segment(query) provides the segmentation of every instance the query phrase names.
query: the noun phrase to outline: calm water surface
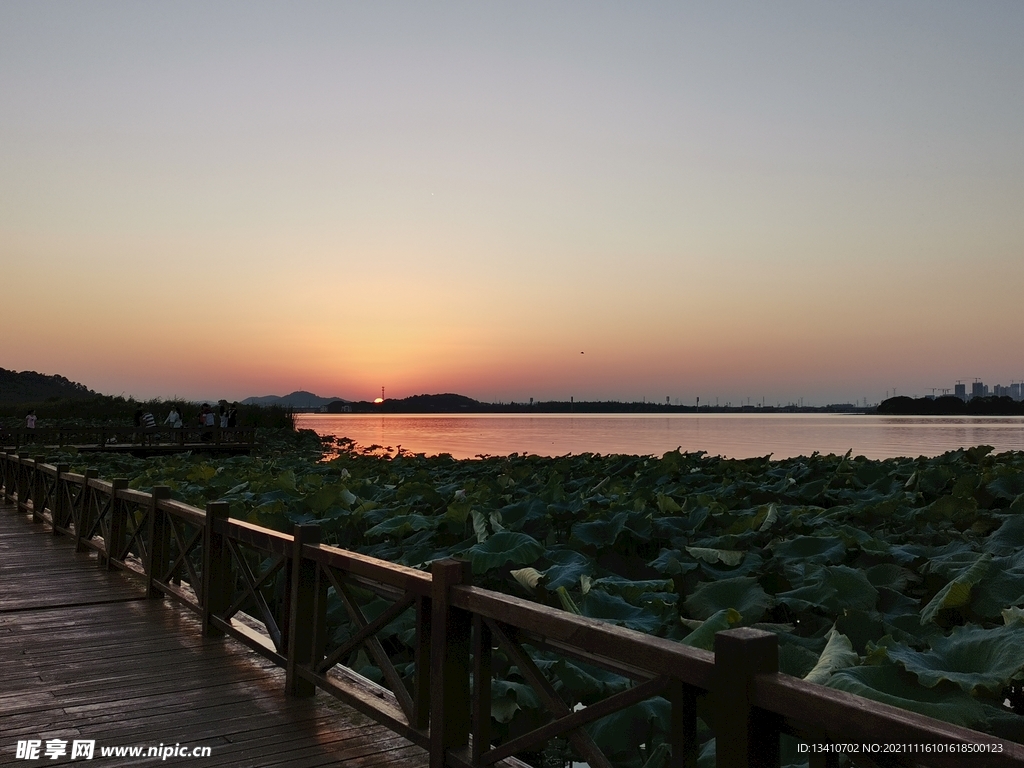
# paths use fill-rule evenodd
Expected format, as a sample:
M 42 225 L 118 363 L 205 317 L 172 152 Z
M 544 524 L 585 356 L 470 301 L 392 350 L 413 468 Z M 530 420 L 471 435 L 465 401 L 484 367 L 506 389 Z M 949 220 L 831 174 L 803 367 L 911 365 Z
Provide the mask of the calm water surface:
M 516 453 L 549 456 L 585 453 L 661 454 L 679 447 L 684 451 L 699 451 L 737 459 L 771 454 L 780 459 L 817 452 L 843 454 L 852 449 L 854 454 L 877 459 L 901 456 L 935 456 L 950 450 L 983 444 L 994 446 L 997 451 L 1024 450 L 1024 417 L 895 417 L 817 414 L 781 415 L 732 414 L 698 415 L 555 415 L 412 415 L 299 414 L 298 426 L 326 435 L 350 438 L 363 447 L 376 445 L 431 455 L 447 452 L 456 458 Z

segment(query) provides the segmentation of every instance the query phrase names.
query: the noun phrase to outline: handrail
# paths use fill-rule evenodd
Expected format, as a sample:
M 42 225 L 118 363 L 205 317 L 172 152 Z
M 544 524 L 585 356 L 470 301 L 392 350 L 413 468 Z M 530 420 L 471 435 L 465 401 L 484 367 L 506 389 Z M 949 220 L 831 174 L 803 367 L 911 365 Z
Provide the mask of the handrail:
M 170 499 L 166 486 L 147 493 L 128 488 L 125 479 L 100 480 L 91 469 L 80 475 L 36 457 L 0 452 L 0 501 L 11 501 L 36 523 L 49 522 L 54 533 L 73 535 L 80 550 L 95 549 L 100 568 L 122 570 L 145 583 L 150 597 L 170 597 L 199 614 L 207 636 L 230 636 L 286 669 L 286 691 L 302 697 L 323 689 L 430 751 L 431 768 L 482 768 L 507 760 L 514 753 L 536 749 L 553 735 L 565 736 L 592 768 L 612 766 L 583 725 L 654 696 L 666 698 L 672 710 L 671 767 L 695 765 L 697 709 L 716 735 L 718 766 L 778 765 L 780 735 L 789 734 L 804 743 L 851 744 L 874 760 L 887 745 L 911 745 L 908 752 L 880 755 L 901 765 L 962 766 L 967 748 L 986 749 L 985 766 L 1024 766 L 1024 746 L 779 673 L 778 644 L 774 634 L 746 628 L 717 633 L 713 653 L 474 586 L 467 562 L 451 560 L 434 563 L 429 573 L 320 543 L 318 526 L 298 524 L 291 535 L 229 517 L 226 502 L 210 502 L 204 510 Z M 550 721 L 497 747 L 490 741 L 491 655 L 496 646 L 513 662 L 551 714 Z M 633 685 L 583 709 L 570 710 L 537 666 L 530 648 L 552 652 L 631 678 Z M 412 611 L 412 670 L 400 675 L 378 633 Z M 349 616 L 349 638 L 328 643 L 329 591 Z M 377 685 L 343 664 L 356 650 L 374 660 L 387 686 Z M 810 766 L 834 765 L 834 754 L 809 753 Z M 391 603 L 367 615 L 367 594 Z
M 114 426 L 92 427 L 78 427 L 0 428 L 0 448 L 11 451 L 16 451 L 43 446 L 55 447 L 72 446 L 94 450 L 135 448 L 141 450 L 149 448 L 167 448 L 202 445 L 212 448 L 224 447 L 233 448 L 247 447 L 251 449 L 255 444 L 256 427 L 222 427 L 218 426 L 194 426 L 174 428 L 165 427 L 124 427 Z

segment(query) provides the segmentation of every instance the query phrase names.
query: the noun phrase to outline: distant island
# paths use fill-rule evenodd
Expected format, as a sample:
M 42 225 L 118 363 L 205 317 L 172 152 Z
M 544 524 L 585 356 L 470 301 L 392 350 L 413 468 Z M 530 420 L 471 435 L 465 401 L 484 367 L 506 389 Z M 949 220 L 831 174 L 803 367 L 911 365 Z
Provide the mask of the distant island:
M 532 402 L 486 403 L 458 394 L 447 393 L 417 395 L 399 399 L 386 399 L 380 402 L 363 401 L 351 402 L 339 400 L 326 405 L 326 413 L 382 413 L 386 414 L 555 413 L 703 413 L 874 413 L 874 407 L 860 407 L 853 404 L 836 404 L 818 407 L 808 406 L 767 406 L 753 405 L 731 406 L 700 405 L 700 407 L 647 401 L 626 402 L 618 401 L 544 401 Z
M 886 400 L 879 404 L 875 412 L 880 415 L 1000 416 L 1024 415 L 1024 401 L 1016 401 L 1008 396 L 975 397 L 965 400 L 955 396 L 944 396 L 933 398 L 914 398 L 903 396 L 898 396 Z

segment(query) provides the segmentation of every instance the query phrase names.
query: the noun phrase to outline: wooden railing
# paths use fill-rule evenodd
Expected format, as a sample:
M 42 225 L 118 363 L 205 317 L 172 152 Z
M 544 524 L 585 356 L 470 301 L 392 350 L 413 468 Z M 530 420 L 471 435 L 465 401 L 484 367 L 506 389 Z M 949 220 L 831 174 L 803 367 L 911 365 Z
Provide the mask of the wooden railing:
M 89 447 L 96 449 L 127 446 L 146 448 L 162 446 L 192 446 L 205 444 L 213 447 L 232 446 L 252 448 L 255 440 L 255 427 L 183 427 L 173 429 L 165 426 L 145 428 L 106 426 L 102 427 L 80 427 L 0 428 L 0 447 L 15 451 L 24 447 L 39 446 L 57 447 L 66 446 Z
M 640 702 L 660 696 L 672 712 L 667 766 L 682 768 L 697 765 L 698 713 L 716 735 L 717 766 L 779 766 L 780 738 L 785 733 L 805 744 L 810 768 L 839 765 L 837 750 L 843 750 L 857 765 L 1024 766 L 1023 746 L 778 673 L 778 639 L 770 633 L 744 627 L 718 633 L 712 653 L 473 586 L 468 563 L 454 559 L 434 563 L 428 573 L 325 545 L 316 525 L 299 525 L 288 535 L 230 518 L 226 502 L 210 502 L 204 511 L 172 500 L 166 486 L 147 494 L 128 488 L 125 480 L 100 480 L 90 471 L 78 474 L 36 458 L 0 452 L 3 497 L 36 522 L 49 522 L 54 534 L 72 535 L 80 551 L 96 550 L 100 568 L 121 569 L 144 582 L 151 597 L 169 597 L 198 614 L 207 636 L 230 636 L 284 668 L 287 692 L 304 697 L 323 689 L 430 751 L 430 768 L 483 768 L 537 751 L 554 736 L 565 738 L 592 768 L 613 766 L 583 726 Z M 547 722 L 497 745 L 491 739 L 492 654 L 497 648 L 513 663 L 551 715 Z M 542 651 L 615 673 L 632 681 L 630 686 L 588 706 L 570 709 L 536 661 Z M 381 677 L 379 685 L 360 674 L 353 659 L 372 660 Z M 395 624 L 405 627 L 404 651 L 396 651 Z

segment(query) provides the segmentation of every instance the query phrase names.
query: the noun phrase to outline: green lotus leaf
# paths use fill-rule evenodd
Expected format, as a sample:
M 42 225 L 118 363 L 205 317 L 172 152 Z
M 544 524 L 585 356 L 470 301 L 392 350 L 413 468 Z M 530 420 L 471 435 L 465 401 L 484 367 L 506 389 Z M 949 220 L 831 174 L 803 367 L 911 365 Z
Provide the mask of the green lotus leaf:
M 446 520 L 458 528 L 464 526 L 470 514 L 472 505 L 469 499 L 461 497 L 448 505 L 445 515 Z
M 512 681 L 500 680 L 492 680 L 491 687 L 491 716 L 500 723 L 507 723 L 511 721 L 518 710 L 523 709 L 528 710 L 540 708 L 541 704 L 534 690 L 527 684 Z
M 740 564 L 744 557 L 745 553 L 741 551 L 720 549 L 701 547 L 685 547 L 686 552 L 697 559 L 712 564 L 720 562 L 728 566 L 735 566 Z
M 778 601 L 798 611 L 816 607 L 835 616 L 846 609 L 874 610 L 879 593 L 869 581 L 863 572 L 846 566 L 825 566 L 815 570 L 802 587 L 776 595 Z
M 817 663 L 820 655 L 809 649 L 797 644 L 787 641 L 789 636 L 784 634 L 780 637 L 779 654 L 779 671 L 785 674 L 801 678 L 811 671 Z
M 592 586 L 609 593 L 618 595 L 631 604 L 638 605 L 644 602 L 646 596 L 649 600 L 652 594 L 672 592 L 673 586 L 671 580 L 633 580 L 617 576 L 609 576 L 592 581 Z
M 600 719 L 586 727 L 593 739 L 609 757 L 621 759 L 635 756 L 639 753 L 641 745 L 646 745 L 647 749 L 652 751 L 667 740 L 671 722 L 671 707 L 668 701 L 661 697 L 655 697 Z
M 699 619 L 708 619 L 720 611 L 731 608 L 739 612 L 749 624 L 758 621 L 773 601 L 754 577 L 737 577 L 700 584 L 685 601 L 685 607 L 689 614 Z
M 914 577 L 912 571 L 892 563 L 884 563 L 872 567 L 866 570 L 865 574 L 869 582 L 877 588 L 885 588 L 900 592 L 905 590 Z
M 1004 519 L 1000 527 L 988 536 L 983 549 L 995 555 L 1009 555 L 1024 549 L 1024 515 L 1016 515 Z
M 544 557 L 553 564 L 542 571 L 545 578 L 544 586 L 551 591 L 561 587 L 572 587 L 577 584 L 581 576 L 591 574 L 593 570 L 593 564 L 590 558 L 574 550 L 564 549 L 565 550 L 548 551 Z
M 764 517 L 757 528 L 758 532 L 763 532 L 768 530 L 778 521 L 779 517 L 778 509 L 775 503 L 769 504 Z
M 427 530 L 433 528 L 436 521 L 419 514 L 401 515 L 387 519 L 367 530 L 365 535 L 369 538 L 384 536 L 401 537 L 406 536 L 415 531 Z
M 547 516 L 547 505 L 537 497 L 532 497 L 501 508 L 500 513 L 503 524 L 509 530 L 518 531 L 530 523 L 539 523 L 545 521 Z
M 1018 622 L 1024 622 L 1024 609 L 1017 607 L 1013 607 L 1004 610 L 1001 612 L 1005 625 L 1009 625 Z
M 516 580 L 520 584 L 528 590 L 532 590 L 538 586 L 540 582 L 544 577 L 542 573 L 531 567 L 511 570 L 510 573 Z
M 599 619 L 651 634 L 655 633 L 662 625 L 661 617 L 646 609 L 632 605 L 617 595 L 612 595 L 596 589 L 592 589 L 583 597 L 580 608 L 582 615 L 592 618 Z
M 803 677 L 805 681 L 824 685 L 835 671 L 854 666 L 860 663 L 860 657 L 853 649 L 852 643 L 848 637 L 832 628 L 826 636 L 827 640 L 826 646 L 813 669 Z
M 678 503 L 671 497 L 663 493 L 659 493 L 657 496 L 657 504 L 659 511 L 662 515 L 673 515 L 682 511 L 682 509 Z
M 940 610 L 948 608 L 958 608 L 966 605 L 970 600 L 972 588 L 985 577 L 991 567 L 992 555 L 987 553 L 978 556 L 972 564 L 961 572 L 935 595 L 921 612 L 921 623 L 924 624 L 934 620 Z
M 775 557 L 782 560 L 788 564 L 797 563 L 815 563 L 828 564 L 841 562 L 846 554 L 846 547 L 841 538 L 825 536 L 799 536 L 789 540 L 776 543 L 772 548 Z
M 682 550 L 676 549 L 675 550 L 663 549 L 658 558 L 648 563 L 648 566 L 667 576 L 674 576 L 684 574 L 697 569 L 699 565 L 690 559 Z
M 1024 624 L 1016 623 L 988 629 L 976 625 L 956 626 L 948 636 L 933 639 L 929 651 L 919 652 L 901 644 L 887 646 L 887 655 L 915 676 L 926 688 L 932 688 L 944 682 L 954 683 L 967 692 L 982 690 L 998 693 L 1024 668 Z
M 1024 493 L 1024 473 L 1018 469 L 1007 469 L 1004 474 L 989 483 L 986 488 L 989 492 L 996 497 L 1012 501 Z
M 828 679 L 826 686 L 969 728 L 982 729 L 987 724 L 986 712 L 982 705 L 972 697 L 957 688 L 940 690 L 922 686 L 912 677 L 890 662 L 876 666 L 857 666 L 836 671 Z
M 560 658 L 555 660 L 536 660 L 537 666 L 549 679 L 561 684 L 560 691 L 564 700 L 571 706 L 583 701 L 605 696 L 625 689 L 630 681 L 626 678 L 591 667 L 584 668 L 579 663 Z
M 738 624 L 742 619 L 741 614 L 734 609 L 730 608 L 719 611 L 701 623 L 693 631 L 680 641 L 681 644 L 706 650 L 714 650 L 714 637 L 717 632 L 724 631 Z
M 622 531 L 629 513 L 621 512 L 608 519 L 576 524 L 572 527 L 572 539 L 585 545 L 602 548 L 611 546 Z
M 720 580 L 743 576 L 757 575 L 762 572 L 763 559 L 757 552 L 747 552 L 739 565 L 733 566 L 718 563 L 714 564 L 701 561 L 698 566 L 702 572 L 709 580 Z
M 1024 605 L 1024 570 L 1005 570 L 1001 569 L 1003 557 L 993 562 L 988 575 L 973 589 L 970 607 L 973 612 L 982 617 L 994 619 L 1002 615 L 1003 610 L 1010 607 Z
M 466 556 L 471 560 L 474 573 L 484 573 L 507 563 L 515 565 L 531 565 L 545 553 L 545 547 L 527 534 L 515 532 L 500 532 L 493 535 L 483 542 L 475 545 L 466 551 Z

